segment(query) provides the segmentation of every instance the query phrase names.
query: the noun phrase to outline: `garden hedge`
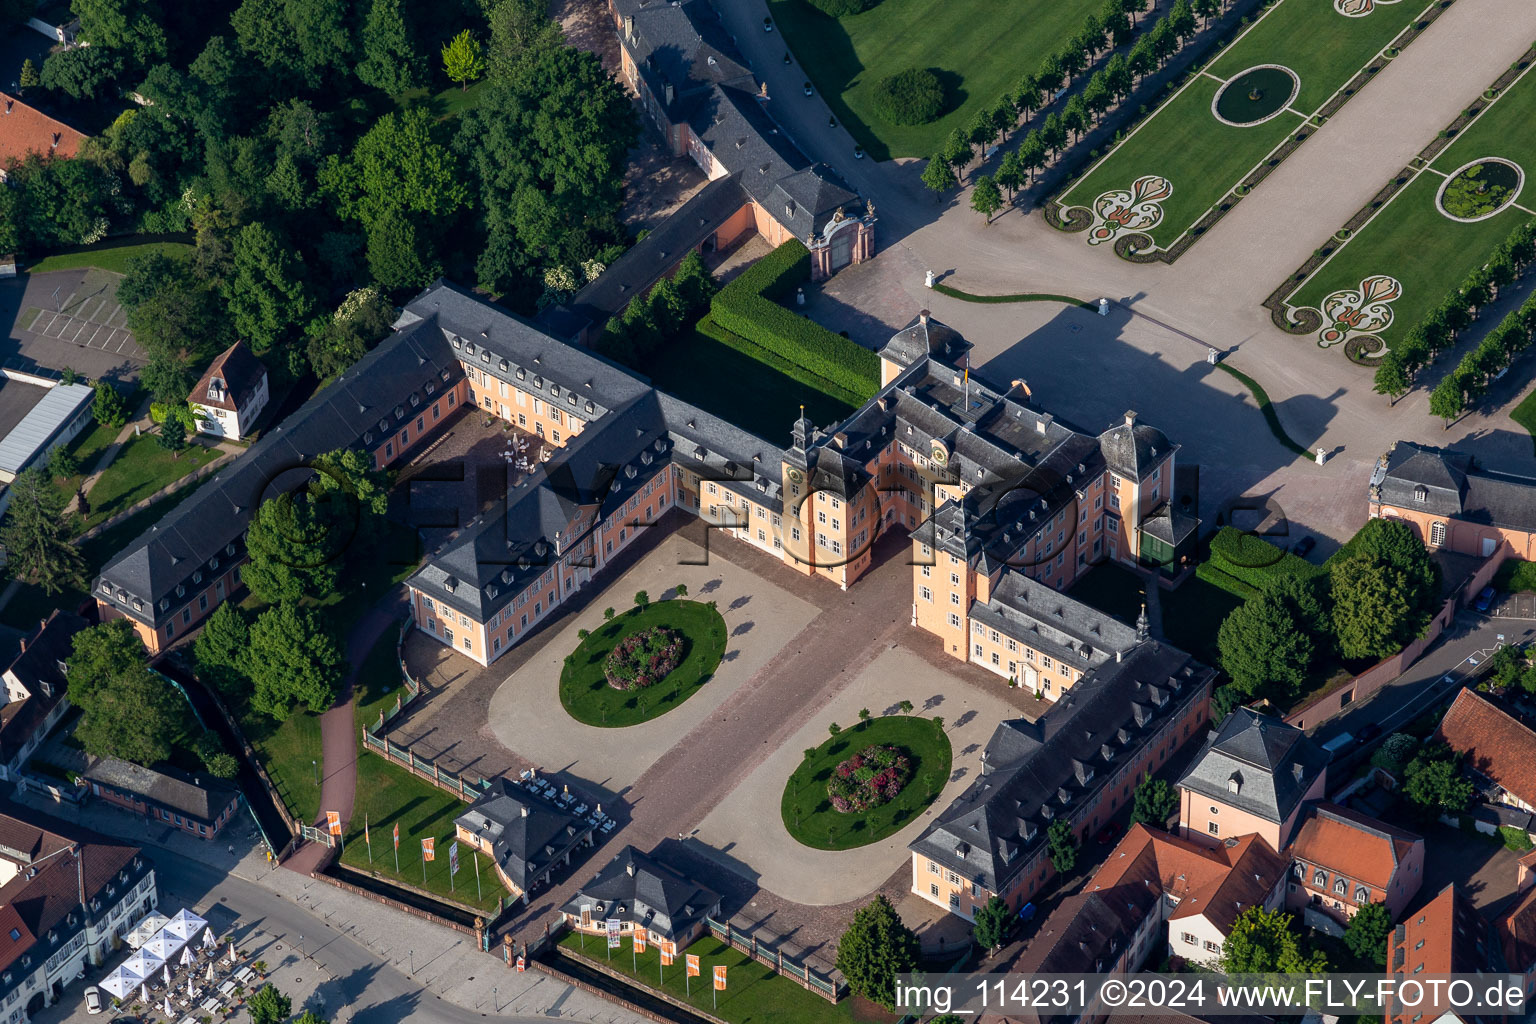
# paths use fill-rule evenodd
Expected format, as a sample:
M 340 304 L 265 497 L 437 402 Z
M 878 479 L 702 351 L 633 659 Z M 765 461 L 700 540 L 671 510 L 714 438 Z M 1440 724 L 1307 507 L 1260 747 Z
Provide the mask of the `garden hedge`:
M 861 13 L 877 5 L 881 0 L 807 0 L 810 5 L 831 17 L 838 18 Z
M 801 242 L 792 239 L 755 263 L 718 292 L 711 303 L 711 317 L 717 325 L 850 392 L 860 405 L 878 391 L 879 372 L 877 355 L 779 304 L 790 296 L 799 283 L 809 278 L 810 253 Z
M 1196 568 L 1196 577 L 1245 601 L 1259 593 L 1259 589 L 1239 580 L 1207 561 L 1199 563 Z
M 803 384 L 849 405 L 858 406 L 865 401 L 863 397 L 817 375 L 763 347 L 719 326 L 710 316 L 705 316 L 694 327 L 699 334 L 748 356 Z
M 1289 575 L 1308 578 L 1324 573 L 1325 569 L 1298 556 L 1285 551 L 1262 538 L 1226 525 L 1218 531 L 1210 542 L 1210 566 L 1252 588 L 1261 589 L 1282 575 Z

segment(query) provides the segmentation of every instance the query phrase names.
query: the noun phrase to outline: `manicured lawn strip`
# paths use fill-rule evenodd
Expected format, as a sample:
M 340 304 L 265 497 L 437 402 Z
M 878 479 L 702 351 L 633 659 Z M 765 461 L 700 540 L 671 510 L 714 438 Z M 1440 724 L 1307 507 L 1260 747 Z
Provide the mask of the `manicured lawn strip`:
M 1510 418 L 1523 427 L 1532 435 L 1533 446 L 1536 446 L 1536 392 L 1532 392 L 1511 411 Z
M 833 1004 L 740 951 L 707 934 L 678 954 L 673 965 L 661 968 L 658 949 L 648 943 L 645 953 L 633 954 L 628 936 L 610 955 L 605 938 L 569 931 L 560 941 L 560 945 L 632 979 L 643 986 L 663 993 L 732 1024 L 818 1024 L 822 1022 L 853 1022 L 853 998 Z M 719 964 L 727 967 L 727 989 L 719 993 L 712 989 L 713 968 Z M 690 979 L 685 977 L 685 953 L 700 956 L 701 976 Z
M 567 658 L 560 679 L 561 703 L 572 717 L 584 724 L 601 727 L 624 727 L 658 717 L 686 701 L 711 679 L 726 649 L 726 625 L 718 612 L 707 604 L 683 599 L 654 602 L 643 608 L 632 608 L 592 632 Z M 678 666 L 654 685 L 628 692 L 609 686 L 603 670 L 608 653 L 627 635 L 661 625 L 684 633 L 691 646 Z
M 126 272 L 128 261 L 137 256 L 157 252 L 172 256 L 179 256 L 190 252 L 193 247 L 189 244 L 177 242 L 138 242 L 128 239 L 104 243 L 94 248 L 73 252 L 51 255 L 26 268 L 26 273 L 42 273 L 52 271 L 92 267 L 120 274 Z
M 1528 207 L 1536 206 L 1536 180 L 1536 134 L 1529 129 L 1536 120 L 1536 75 L 1529 70 L 1502 93 L 1431 163 L 1431 167 L 1447 174 L 1467 163 L 1489 156 L 1499 156 L 1521 165 L 1528 177 L 1517 202 Z
M 1090 311 L 1096 311 L 1098 305 L 1068 296 L 1046 293 L 1022 293 L 1002 295 L 977 295 L 937 282 L 932 287 L 942 294 L 964 301 L 979 303 L 1011 303 L 1045 301 L 1077 306 Z
M 1301 118 L 1285 112 L 1264 123 L 1249 127 L 1236 127 L 1215 121 L 1210 106 L 1221 83 L 1200 75 L 1096 166 L 1060 199 L 1062 207 L 1089 207 L 1104 192 L 1128 189 L 1136 178 L 1152 174 L 1164 176 L 1173 184 L 1173 194 L 1161 203 L 1164 213 L 1162 221 L 1146 233 L 1161 247 L 1167 248 L 1302 123 Z
M 1263 388 L 1251 378 L 1225 363 L 1217 363 L 1217 368 L 1223 370 L 1237 379 L 1247 387 L 1258 404 L 1268 426 L 1275 439 L 1289 450 L 1303 457 L 1308 457 L 1312 454 L 1305 448 L 1298 444 L 1286 433 L 1270 400 Z
M 716 325 L 706 316 L 694 330 L 673 338 L 653 360 L 636 368 L 650 377 L 657 387 L 762 438 L 781 437 L 797 415 L 802 403 L 814 423 L 840 422 L 858 406 L 848 392 L 791 364 L 755 344 Z M 749 386 L 736 390 L 720 387 L 720 381 L 743 381 Z
M 353 700 L 355 722 L 359 730 L 373 727 L 382 712 L 393 710 L 397 699 L 404 699 L 407 695 L 397 656 L 398 627 L 392 626 L 382 634 L 361 665 L 354 683 Z
M 395 101 L 397 106 L 402 111 L 424 106 L 440 120 L 456 118 L 476 105 L 489 80 L 487 79 L 470 85 L 466 90 L 455 84 L 433 94 L 428 87 L 421 87 L 407 91 Z
M 1426 10 L 1424 0 L 1406 0 L 1390 5 L 1378 4 L 1369 16 L 1357 18 L 1344 17 L 1334 10 L 1332 0 L 1286 0 L 1274 7 L 1207 70 L 1224 81 L 1258 64 L 1281 64 L 1291 69 L 1300 80 L 1300 89 L 1291 107 L 1310 115 L 1318 109 Z
M 1360 281 L 1374 274 L 1388 274 L 1402 284 L 1402 295 L 1392 302 L 1393 323 L 1378 335 L 1390 341 L 1416 324 L 1489 255 L 1526 214 L 1510 206 L 1487 220 L 1472 223 L 1454 222 L 1440 213 L 1435 198 L 1444 178 L 1426 171 L 1401 190 L 1374 218 L 1355 233 L 1287 302 L 1294 307 L 1321 307 L 1322 300 L 1336 290 L 1358 288 Z
M 85 476 L 91 471 L 103 452 L 115 439 L 121 428 L 93 422 L 91 428 L 84 431 L 67 445 L 66 449 L 74 454 L 80 466 L 80 472 L 68 478 L 53 478 L 56 489 L 68 499 L 73 498 Z
M 85 522 L 88 528 L 121 512 L 164 487 L 216 459 L 221 453 L 216 449 L 191 444 L 178 454 L 173 454 L 160 446 L 156 436 L 146 434 L 130 439 L 88 493 L 92 513 Z
M 874 159 L 931 156 L 953 128 L 966 126 L 978 110 L 989 108 L 1027 72 L 1032 74 L 1046 53 L 1056 51 L 1079 30 L 1093 5 L 1044 0 L 885 0 L 868 12 L 833 20 L 801 0 L 770 0 L 769 8 L 785 44 L 839 120 Z M 885 76 L 909 67 L 932 68 L 944 83 L 951 105 L 945 115 L 922 126 L 892 126 L 876 114 L 873 101 L 876 84 Z
M 314 823 L 319 809 L 320 787 L 315 781 L 317 772 L 324 772 L 319 716 L 300 710 L 281 723 L 248 707 L 238 712 L 242 731 L 255 749 L 286 807 L 295 819 L 305 823 Z
M 450 881 L 449 847 L 455 836 L 454 819 L 465 811 L 468 805 L 448 792 L 388 761 L 373 751 L 358 753 L 356 797 L 341 859 L 348 867 L 427 890 L 450 900 L 478 908 L 489 917 L 496 912 L 499 897 L 510 896 L 502 886 L 489 859 L 461 843 L 459 872 Z M 435 860 L 423 862 L 421 839 L 435 838 Z M 393 825 L 400 824 L 399 872 L 394 869 Z M 475 858 L 479 858 L 479 893 L 477 898 Z M 371 850 L 364 834 L 365 821 L 372 839 Z
M 780 809 L 786 829 L 802 844 L 819 850 L 847 850 L 879 841 L 911 823 L 938 796 L 949 776 L 952 755 L 949 741 L 942 728 L 929 718 L 895 715 L 860 722 L 822 743 L 811 758 L 802 761 L 787 781 Z M 832 808 L 826 785 L 837 765 L 872 744 L 900 747 L 913 761 L 912 776 L 896 798 L 869 811 L 841 813 Z

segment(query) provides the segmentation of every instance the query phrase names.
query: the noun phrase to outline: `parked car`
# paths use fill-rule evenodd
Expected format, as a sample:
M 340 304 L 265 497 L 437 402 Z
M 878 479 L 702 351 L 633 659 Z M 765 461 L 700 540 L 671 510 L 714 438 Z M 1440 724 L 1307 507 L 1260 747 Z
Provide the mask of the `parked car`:
M 1095 837 L 1095 841 L 1101 845 L 1111 845 L 1116 841 L 1118 833 L 1112 822 L 1100 830 Z
M 1479 594 L 1474 603 L 1475 609 L 1480 612 L 1487 612 L 1490 608 L 1496 594 L 1495 588 L 1491 586 L 1485 586 Z
M 1310 553 L 1316 546 L 1316 537 L 1309 535 L 1300 540 L 1293 548 L 1293 553 L 1300 557 L 1304 557 Z
M 1372 741 L 1380 736 L 1382 730 L 1379 724 L 1375 723 L 1366 723 L 1359 731 L 1356 737 L 1358 743 L 1362 745 Z
M 92 1015 L 99 1014 L 103 1008 L 101 993 L 100 989 L 96 986 L 89 986 L 84 991 L 84 996 L 87 1012 Z
M 1017 917 L 1018 921 L 1022 923 L 1026 923 L 1032 920 L 1036 916 L 1037 908 L 1033 902 L 1028 902 L 1020 908 Z
M 765 33 L 773 33 L 773 26 L 771 18 L 765 17 L 763 22 Z

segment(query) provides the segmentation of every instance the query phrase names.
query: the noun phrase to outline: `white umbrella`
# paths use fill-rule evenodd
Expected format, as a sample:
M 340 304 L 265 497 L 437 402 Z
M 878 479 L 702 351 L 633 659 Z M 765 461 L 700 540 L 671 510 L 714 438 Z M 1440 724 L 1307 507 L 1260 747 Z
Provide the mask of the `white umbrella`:
M 236 958 L 236 951 L 234 942 L 231 940 L 229 947 L 229 959 L 232 964 Z
M 124 998 L 138 980 L 125 972 L 119 967 L 100 983 L 100 986 L 117 998 Z
M 215 980 L 214 968 L 212 963 L 210 962 L 207 966 L 205 977 L 206 982 L 210 984 Z
M 147 986 L 147 985 L 141 983 L 140 988 L 140 998 L 147 1004 L 150 1000 L 149 992 Z
M 189 973 L 187 980 L 187 989 L 188 997 L 193 998 L 195 991 L 193 976 Z
M 164 926 L 165 930 L 186 942 L 190 942 L 199 930 L 207 925 L 207 921 L 183 908 Z
M 203 934 L 202 944 L 204 949 L 211 949 L 215 948 L 217 944 L 211 928 L 207 928 Z
M 155 955 L 163 961 L 170 961 L 185 944 L 186 940 L 174 934 L 167 929 L 163 929 L 144 943 L 143 949 Z
M 173 1017 L 174 1013 L 169 995 L 168 993 L 164 1000 L 163 1009 L 167 1017 Z
M 164 975 L 165 983 L 168 988 L 172 985 L 172 977 L 170 965 L 164 966 Z

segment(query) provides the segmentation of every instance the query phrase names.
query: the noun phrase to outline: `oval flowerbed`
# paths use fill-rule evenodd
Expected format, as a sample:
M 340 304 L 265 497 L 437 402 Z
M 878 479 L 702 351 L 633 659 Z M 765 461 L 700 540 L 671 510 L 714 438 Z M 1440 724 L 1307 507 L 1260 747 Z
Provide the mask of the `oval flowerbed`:
M 590 633 L 566 659 L 559 685 L 561 703 L 571 716 L 584 724 L 601 727 L 623 727 L 661 716 L 687 700 L 711 678 L 725 651 L 727 629 L 719 612 L 708 604 L 680 599 L 654 603 L 624 612 Z
M 787 831 L 802 844 L 822 851 L 851 849 L 879 841 L 910 825 L 938 797 L 949 777 L 952 755 L 949 740 L 942 728 L 929 718 L 896 715 L 862 721 L 826 741 L 798 766 L 788 780 L 781 801 L 781 813 Z

